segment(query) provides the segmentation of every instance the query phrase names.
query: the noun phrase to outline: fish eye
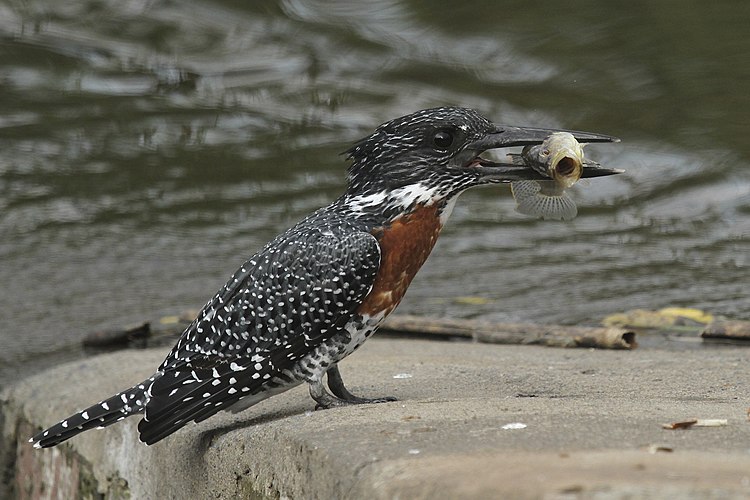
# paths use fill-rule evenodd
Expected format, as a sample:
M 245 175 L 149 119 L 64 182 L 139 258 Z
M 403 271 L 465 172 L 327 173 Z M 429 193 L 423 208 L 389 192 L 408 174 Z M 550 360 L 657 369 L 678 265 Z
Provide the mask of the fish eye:
M 452 144 L 454 139 L 452 133 L 445 130 L 437 131 L 433 137 L 433 143 L 436 149 L 441 150 L 447 150 Z

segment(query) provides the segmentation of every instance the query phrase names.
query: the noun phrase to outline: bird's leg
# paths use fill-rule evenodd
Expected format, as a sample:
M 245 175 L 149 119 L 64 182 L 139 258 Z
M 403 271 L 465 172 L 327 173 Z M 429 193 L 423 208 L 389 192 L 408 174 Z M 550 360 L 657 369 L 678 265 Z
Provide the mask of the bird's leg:
M 396 401 L 397 398 L 390 396 L 375 398 L 362 398 L 354 395 L 349 392 L 344 385 L 342 378 L 337 365 L 333 365 L 327 372 L 327 378 L 328 386 L 333 394 L 342 400 L 346 401 L 351 404 L 381 403 L 382 402 Z
M 394 401 L 397 399 L 391 396 L 371 399 L 366 398 L 362 398 L 352 395 L 345 387 L 336 364 L 327 371 L 328 379 L 328 385 L 333 395 L 326 390 L 321 379 L 319 380 L 309 381 L 309 390 L 311 397 L 317 402 L 316 409 L 328 409 L 333 407 L 346 406 L 358 404 L 375 403 Z
M 330 394 L 325 388 L 321 379 L 309 382 L 309 390 L 310 396 L 317 402 L 315 409 L 327 409 L 335 407 L 348 405 L 349 403 Z

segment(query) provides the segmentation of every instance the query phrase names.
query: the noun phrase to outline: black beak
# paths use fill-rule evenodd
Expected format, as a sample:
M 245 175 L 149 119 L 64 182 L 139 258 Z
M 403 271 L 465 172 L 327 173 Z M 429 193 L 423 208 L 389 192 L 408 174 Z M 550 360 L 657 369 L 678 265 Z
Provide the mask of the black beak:
M 542 142 L 551 134 L 557 132 L 566 132 L 572 134 L 579 143 L 596 143 L 619 142 L 619 138 L 601 134 L 570 130 L 496 125 L 495 131 L 469 145 L 466 150 L 475 151 L 477 155 L 487 150 L 500 148 L 538 144 Z M 482 176 L 491 182 L 507 182 L 532 179 L 537 180 L 548 179 L 527 166 L 505 163 L 498 163 L 482 158 L 478 158 L 477 168 L 481 171 Z M 593 162 L 585 161 L 581 178 L 598 177 L 622 173 L 620 169 L 605 168 Z
M 557 132 L 566 132 L 572 134 L 578 142 L 583 143 L 620 142 L 618 138 L 606 135 L 594 133 L 560 129 L 553 129 L 496 125 L 495 131 L 489 134 L 484 138 L 474 143 L 479 149 L 484 150 L 507 147 L 538 144 L 542 142 L 551 134 Z

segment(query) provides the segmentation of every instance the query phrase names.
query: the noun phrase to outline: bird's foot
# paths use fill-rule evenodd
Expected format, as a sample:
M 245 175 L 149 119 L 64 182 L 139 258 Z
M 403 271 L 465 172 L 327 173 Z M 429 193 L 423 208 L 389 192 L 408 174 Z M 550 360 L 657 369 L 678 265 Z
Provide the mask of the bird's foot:
M 392 396 L 388 396 L 373 398 L 364 398 L 353 395 L 344 385 L 342 378 L 337 365 L 333 365 L 327 372 L 327 376 L 328 386 L 333 394 L 336 398 L 345 402 L 344 404 L 362 404 L 379 403 L 396 401 L 398 399 Z
M 326 409 L 336 407 L 396 401 L 396 398 L 390 396 L 375 398 L 364 398 L 356 396 L 350 393 L 344 386 L 337 368 L 334 366 L 328 372 L 328 385 L 333 395 L 328 392 L 321 381 L 310 382 L 310 396 L 316 401 L 316 409 Z
M 323 395 L 317 397 L 313 396 L 317 403 L 315 408 L 316 410 L 323 409 L 327 409 L 336 407 L 349 406 L 363 404 L 380 403 L 397 401 L 397 398 L 389 396 L 377 398 L 363 398 L 354 396 L 349 399 L 342 399 L 325 392 Z
M 365 398 L 352 395 L 351 394 L 351 398 L 345 399 L 341 399 L 348 404 L 364 404 L 381 403 L 397 401 L 397 398 L 392 396 L 388 396 L 372 398 Z

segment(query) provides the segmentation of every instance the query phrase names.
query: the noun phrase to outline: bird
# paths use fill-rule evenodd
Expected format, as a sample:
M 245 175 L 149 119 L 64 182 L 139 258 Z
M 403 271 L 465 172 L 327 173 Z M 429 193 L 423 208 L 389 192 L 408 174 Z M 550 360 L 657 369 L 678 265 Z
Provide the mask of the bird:
M 273 239 L 241 265 L 221 289 L 206 303 L 152 376 L 63 420 L 28 439 L 36 449 L 55 446 L 86 430 L 105 427 L 134 415 L 143 415 L 138 425 L 139 440 L 151 446 L 191 422 L 201 422 L 224 409 L 234 413 L 305 382 L 317 409 L 396 400 L 392 397 L 365 398 L 353 395 L 345 386 L 337 364 L 360 347 L 398 305 L 418 271 L 428 257 L 460 194 L 470 187 L 539 178 L 539 173 L 522 165 L 495 162 L 480 155 L 487 150 L 541 143 L 554 129 L 507 126 L 494 123 L 474 109 L 446 106 L 421 110 L 383 123 L 345 152 L 348 162 L 346 187 L 342 195 Z M 579 142 L 614 142 L 619 139 L 603 134 L 569 131 Z M 585 171 L 584 177 L 609 175 L 615 171 L 600 167 Z

